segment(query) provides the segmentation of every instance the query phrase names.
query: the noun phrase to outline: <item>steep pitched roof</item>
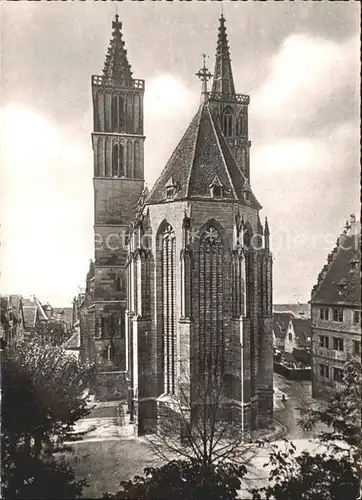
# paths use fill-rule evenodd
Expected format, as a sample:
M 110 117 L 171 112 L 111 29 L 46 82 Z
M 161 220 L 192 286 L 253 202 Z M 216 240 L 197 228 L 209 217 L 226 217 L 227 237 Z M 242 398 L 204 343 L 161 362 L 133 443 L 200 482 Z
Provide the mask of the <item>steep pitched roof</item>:
M 311 304 L 360 306 L 361 302 L 361 238 L 360 223 L 356 221 L 347 233 L 340 236 L 337 246 L 332 254 L 330 254 L 329 263 L 326 268 L 324 275 L 322 275 L 318 284 L 312 293 Z M 353 268 L 352 264 L 353 262 L 357 263 Z
M 291 312 L 295 314 L 296 315 L 301 316 L 310 317 L 310 305 L 306 303 L 292 303 L 288 304 L 274 304 L 273 307 L 273 311 L 276 312 Z
M 311 321 L 308 317 L 307 319 L 293 317 L 292 322 L 294 330 L 299 346 L 303 346 L 310 345 L 310 341 L 312 333 L 311 326 Z
M 43 321 L 48 321 L 48 318 L 44 311 L 43 307 L 39 300 L 35 296 L 31 299 L 26 299 L 28 298 L 23 299 L 23 308 L 24 324 L 25 328 L 31 328 L 35 327 L 38 316 L 39 314 L 39 319 Z
M 80 337 L 80 333 L 79 329 L 73 333 L 72 336 L 63 343 L 62 347 L 69 350 L 76 350 L 80 349 L 81 341 Z
M 147 204 L 170 202 L 165 196 L 166 188 L 171 178 L 176 190 L 173 200 L 212 199 L 210 188 L 216 176 L 222 186 L 222 199 L 228 201 L 237 201 L 245 204 L 244 192 L 247 188 L 250 194 L 250 205 L 259 209 L 260 205 L 251 191 L 226 142 L 216 120 L 213 116 L 207 103 L 203 103 L 200 107 L 192 121 L 155 184 L 146 201 Z
M 71 307 L 63 307 L 65 308 L 58 307 L 54 307 L 53 310 L 54 315 L 58 320 L 58 316 L 60 316 L 59 320 L 60 319 L 61 319 L 70 324 L 72 323 L 73 315 L 73 308 Z
M 273 330 L 277 338 L 284 338 L 287 331 L 288 326 L 289 322 L 294 316 L 295 315 L 291 312 L 274 312 L 273 315 Z

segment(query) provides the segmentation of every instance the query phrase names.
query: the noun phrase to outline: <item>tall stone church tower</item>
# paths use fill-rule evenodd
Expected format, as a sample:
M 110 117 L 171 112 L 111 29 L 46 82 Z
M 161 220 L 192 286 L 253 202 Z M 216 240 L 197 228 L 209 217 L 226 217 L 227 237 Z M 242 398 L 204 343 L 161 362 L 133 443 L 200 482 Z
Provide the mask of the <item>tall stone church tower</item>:
M 143 111 L 144 81 L 133 78 L 121 32 L 122 26 L 117 14 L 112 24 L 113 31 L 106 57 L 102 75 L 92 75 L 93 123 L 92 143 L 94 155 L 94 228 L 95 254 L 87 278 L 87 317 L 83 330 L 87 329 L 88 343 L 93 347 L 93 357 L 104 372 L 125 370 L 125 334 L 126 276 L 125 266 L 127 254 L 125 239 L 128 227 L 135 217 L 135 209 L 144 185 L 144 120 Z
M 218 34 L 216 60 L 211 92 L 207 92 L 207 80 L 212 76 L 204 66 L 198 74 L 202 82 L 202 103 L 150 193 L 140 203 L 139 212 L 130 232 L 128 262 L 128 296 L 126 318 L 127 368 L 131 376 L 132 395 L 137 429 L 140 434 L 153 431 L 160 420 L 161 408 L 179 394 L 185 373 L 189 385 L 187 389 L 192 398 L 198 381 L 208 373 L 219 372 L 224 380 L 225 400 L 240 407 L 246 428 L 261 427 L 271 424 L 273 410 L 272 290 L 272 257 L 269 247 L 269 230 L 267 222 L 262 226 L 259 216 L 261 207 L 250 186 L 248 119 L 249 96 L 235 93 L 224 17 L 222 15 Z

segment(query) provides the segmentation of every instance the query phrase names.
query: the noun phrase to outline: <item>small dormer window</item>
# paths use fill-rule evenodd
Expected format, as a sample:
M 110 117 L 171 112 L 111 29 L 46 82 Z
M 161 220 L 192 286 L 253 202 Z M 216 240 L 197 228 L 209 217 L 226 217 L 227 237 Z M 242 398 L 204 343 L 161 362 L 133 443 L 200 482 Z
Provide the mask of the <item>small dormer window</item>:
M 221 198 L 223 194 L 223 186 L 218 177 L 216 175 L 213 181 L 209 186 L 211 195 L 214 198 Z
M 166 190 L 166 199 L 173 199 L 174 197 L 174 187 L 167 187 Z
M 341 295 L 345 293 L 348 287 L 348 283 L 346 279 L 344 278 L 337 284 L 338 290 L 338 294 Z
M 166 200 L 173 200 L 177 192 L 177 187 L 172 177 L 168 180 L 168 181 L 165 186 L 165 196 Z
M 359 260 L 357 259 L 353 259 L 349 262 L 350 266 L 350 270 L 351 272 L 359 270 L 358 269 Z
M 222 195 L 222 190 L 221 186 L 213 186 L 212 191 L 213 197 L 221 197 Z
M 250 193 L 247 191 L 244 193 L 245 201 L 249 203 L 250 201 Z

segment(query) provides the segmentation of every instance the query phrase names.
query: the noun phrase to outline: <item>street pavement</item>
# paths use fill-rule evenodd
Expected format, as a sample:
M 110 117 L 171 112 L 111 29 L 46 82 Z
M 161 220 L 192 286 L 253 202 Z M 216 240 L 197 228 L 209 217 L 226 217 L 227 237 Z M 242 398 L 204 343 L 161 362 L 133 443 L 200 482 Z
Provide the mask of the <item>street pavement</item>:
M 274 386 L 276 393 L 274 401 L 275 409 L 275 418 L 286 430 L 284 437 L 288 439 L 307 439 L 313 436 L 313 432 L 304 432 L 297 423 L 300 416 L 299 407 L 308 405 L 312 401 L 311 394 L 311 381 L 306 381 L 300 382 L 294 381 L 290 381 L 278 374 L 274 374 Z M 129 416 L 125 411 L 125 425 L 119 425 L 117 410 L 118 401 L 109 402 L 97 403 L 91 402 L 89 406 L 93 409 L 88 417 L 77 422 L 75 426 L 75 432 L 86 432 L 86 434 L 81 440 L 82 442 L 91 441 L 132 439 L 134 436 L 133 426 L 129 423 Z M 286 401 L 282 401 L 280 390 L 287 395 Z
M 287 398 L 285 402 L 280 402 L 278 406 L 275 409 L 274 415 L 277 421 L 286 427 L 287 431 L 284 437 L 287 439 L 302 439 L 311 438 L 314 433 L 313 431 L 309 432 L 304 432 L 298 424 L 298 420 L 300 417 L 300 412 L 298 408 L 308 406 L 313 402 L 312 398 L 311 381 L 291 381 L 278 374 L 274 373 L 274 388 L 286 393 Z M 321 429 L 321 426 L 317 426 L 316 430 Z
M 74 429 L 74 433 L 86 433 L 79 440 L 73 442 L 95 442 L 121 440 L 130 439 L 134 438 L 134 431 L 133 427 L 129 422 L 129 415 L 125 414 L 125 421 L 124 425 L 120 425 L 118 412 L 117 409 L 119 402 L 113 401 L 114 402 L 95 403 L 91 403 L 90 407 L 92 408 L 90 415 L 76 422 Z
M 93 485 L 94 493 L 87 495 L 95 498 L 100 492 L 101 485 L 109 491 L 116 491 L 120 480 L 140 472 L 145 464 L 140 457 L 147 455 L 147 464 L 153 465 L 151 449 L 148 456 L 145 452 L 148 448 L 147 440 L 138 438 L 134 434 L 133 426 L 129 423 L 129 415 L 125 414 L 125 425 L 119 425 L 117 409 L 117 402 L 92 404 L 91 414 L 86 418 L 79 421 L 74 428 L 76 432 L 87 431 L 86 435 L 77 442 L 75 447 L 76 453 L 79 446 L 79 453 L 87 449 L 92 450 L 94 445 L 102 456 L 101 462 L 97 464 L 93 453 L 89 453 L 87 465 L 90 474 L 96 478 L 98 473 L 102 479 L 98 486 L 98 479 Z M 275 401 L 275 418 L 286 430 L 284 437 L 293 442 L 297 449 L 297 454 L 306 449 L 313 454 L 317 447 L 315 442 L 311 441 L 312 433 L 306 433 L 299 427 L 297 421 L 299 416 L 298 407 L 309 404 L 311 400 L 311 383 L 289 381 L 280 375 L 274 374 L 274 386 L 277 390 Z M 252 498 L 247 489 L 253 487 L 261 487 L 268 482 L 270 466 L 265 466 L 268 461 L 269 451 L 268 447 L 261 447 L 252 461 L 252 466 L 249 470 L 245 483 L 239 493 L 239 498 L 244 499 Z M 134 461 L 131 455 L 127 457 L 128 469 L 122 472 L 119 468 L 120 461 L 125 452 L 125 447 L 129 444 L 134 455 Z M 101 463 L 106 462 L 113 465 L 114 472 L 110 475 Z M 285 443 L 278 437 L 279 441 L 273 441 L 280 447 L 284 447 Z M 286 401 L 282 402 L 279 391 L 284 392 L 287 397 Z M 87 488 L 87 494 L 91 492 Z

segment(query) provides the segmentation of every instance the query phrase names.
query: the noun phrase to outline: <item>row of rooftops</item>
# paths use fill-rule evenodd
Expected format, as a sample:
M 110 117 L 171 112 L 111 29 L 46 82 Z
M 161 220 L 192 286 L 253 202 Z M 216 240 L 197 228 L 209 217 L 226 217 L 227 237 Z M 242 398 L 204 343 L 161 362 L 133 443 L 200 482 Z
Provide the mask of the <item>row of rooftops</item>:
M 12 294 L 8 295 L 0 295 L 0 309 L 3 319 L 5 320 L 9 318 L 15 319 L 22 323 L 25 330 L 35 328 L 38 322 L 45 322 L 51 320 L 63 321 L 70 325 L 72 322 L 72 308 L 68 307 L 62 308 L 53 307 L 48 303 L 43 303 L 35 296 L 29 298 L 25 298 L 20 295 Z

